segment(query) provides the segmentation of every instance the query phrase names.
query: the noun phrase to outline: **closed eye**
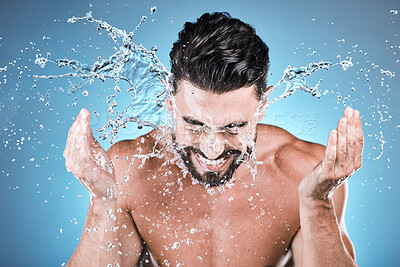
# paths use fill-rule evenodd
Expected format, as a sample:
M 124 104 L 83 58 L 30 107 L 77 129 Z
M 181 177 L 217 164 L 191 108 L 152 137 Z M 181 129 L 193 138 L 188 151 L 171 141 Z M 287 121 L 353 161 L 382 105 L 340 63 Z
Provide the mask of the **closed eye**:
M 227 133 L 231 135 L 237 135 L 240 128 L 245 126 L 248 123 L 246 122 L 236 122 L 225 126 L 224 128 Z
M 233 123 L 232 123 L 228 125 L 227 125 L 223 128 L 228 129 L 235 129 L 243 127 L 248 124 L 246 123 L 248 122 L 235 122 Z
M 193 119 L 189 117 L 183 117 L 184 121 L 188 123 L 188 124 L 200 126 L 204 126 L 204 123 L 201 122 L 197 120 Z
M 189 125 L 188 129 L 194 133 L 200 133 L 204 132 L 205 128 L 204 123 L 201 122 L 192 118 L 188 117 L 183 117 L 184 121 Z

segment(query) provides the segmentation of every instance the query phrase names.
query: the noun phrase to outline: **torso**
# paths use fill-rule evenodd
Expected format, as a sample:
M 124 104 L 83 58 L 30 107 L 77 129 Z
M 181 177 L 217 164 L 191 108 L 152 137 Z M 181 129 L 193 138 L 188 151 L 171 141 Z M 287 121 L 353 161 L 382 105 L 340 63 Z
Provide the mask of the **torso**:
M 127 192 L 123 192 L 126 208 L 130 211 L 139 233 L 160 265 L 207 266 L 276 266 L 289 248 L 290 243 L 300 226 L 297 189 L 302 178 L 296 170 L 286 171 L 279 162 L 284 162 L 281 148 L 292 141 L 294 137 L 288 134 L 282 134 L 281 130 L 271 126 L 259 126 L 259 137 L 257 141 L 257 160 L 262 161 L 263 165 L 258 165 L 257 177 L 254 181 L 248 168 L 243 163 L 233 176 L 233 181 L 229 186 L 215 187 L 207 189 L 199 184 L 193 184 L 190 175 L 184 176 L 182 170 L 174 164 L 164 164 L 172 156 L 168 153 L 162 158 L 147 159 L 141 168 L 142 161 L 138 158 L 129 169 L 130 178 L 127 182 Z M 132 139 L 132 148 L 146 144 L 142 155 L 154 145 L 154 134 L 148 134 L 143 143 Z M 260 140 L 264 134 L 268 140 Z M 123 153 L 129 153 L 129 149 Z

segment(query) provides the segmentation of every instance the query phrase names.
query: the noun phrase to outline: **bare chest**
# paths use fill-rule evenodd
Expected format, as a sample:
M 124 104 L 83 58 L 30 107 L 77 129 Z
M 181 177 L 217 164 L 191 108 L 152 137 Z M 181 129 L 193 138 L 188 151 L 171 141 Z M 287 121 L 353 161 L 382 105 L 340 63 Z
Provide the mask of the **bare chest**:
M 190 266 L 242 266 L 250 264 L 256 266 L 276 265 L 280 258 L 285 254 L 291 240 L 299 227 L 298 204 L 293 196 L 297 191 L 297 187 L 288 183 L 276 183 L 245 182 L 239 179 L 230 187 L 206 189 L 198 185 L 192 185 L 187 181 L 179 179 L 171 172 L 164 182 L 155 182 L 150 179 L 143 179 L 148 185 L 140 184 L 141 190 L 137 190 L 132 211 L 132 216 L 140 234 L 158 261 L 166 265 L 175 266 L 179 264 Z

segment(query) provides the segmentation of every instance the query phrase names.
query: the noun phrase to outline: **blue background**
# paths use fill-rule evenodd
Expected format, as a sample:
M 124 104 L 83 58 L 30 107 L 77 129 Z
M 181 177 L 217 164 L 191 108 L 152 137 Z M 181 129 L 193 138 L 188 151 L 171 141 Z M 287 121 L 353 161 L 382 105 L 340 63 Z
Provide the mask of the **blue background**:
M 318 71 L 308 80 L 313 86 L 321 79 L 320 91 L 328 93 L 321 100 L 301 92 L 270 106 L 264 121 L 285 128 L 300 138 L 324 144 L 331 129 L 335 127 L 346 105 L 361 110 L 365 134 L 364 166 L 349 181 L 349 195 L 346 213 L 346 223 L 349 235 L 355 245 L 358 265 L 363 266 L 400 266 L 400 257 L 396 247 L 399 239 L 399 164 L 397 139 L 399 127 L 399 91 L 400 41 L 399 32 L 400 14 L 392 14 L 390 10 L 400 10 L 400 1 L 254 1 L 156 1 L 152 0 L 140 1 L 30 1 L 14 0 L 0 3 L 0 69 L 7 65 L 7 70 L 0 73 L 0 198 L 1 223 L 0 266 L 60 266 L 68 260 L 77 245 L 84 225 L 89 197 L 83 186 L 65 169 L 63 153 L 69 128 L 82 106 L 99 112 L 100 117 L 93 116 L 91 123 L 94 131 L 106 121 L 106 96 L 113 93 L 111 82 L 96 82 L 87 88 L 89 95 L 84 97 L 81 90 L 68 96 L 64 91 L 69 87 L 67 79 L 33 81 L 32 75 L 65 73 L 69 70 L 50 65 L 43 69 L 33 63 L 36 55 L 51 52 L 50 59 L 69 57 L 90 64 L 100 56 L 106 58 L 112 54 L 114 44 L 104 31 L 100 36 L 95 24 L 80 22 L 69 24 L 65 21 L 72 16 L 83 16 L 91 9 L 94 17 L 103 19 L 112 25 L 127 31 L 133 30 L 145 14 L 148 18 L 135 34 L 134 40 L 149 49 L 154 45 L 158 46 L 157 56 L 169 68 L 169 52 L 184 21 L 192 21 L 205 12 L 228 11 L 233 16 L 253 25 L 260 36 L 269 46 L 271 63 L 269 84 L 276 84 L 288 65 L 302 66 L 322 60 L 338 62 L 337 56 L 352 56 L 354 66 L 345 72 L 340 67 Z M 119 139 L 135 138 L 139 133 L 133 126 L 119 135 Z M 380 72 L 387 69 L 398 75 L 392 78 Z M 149 14 L 152 6 L 157 6 L 156 14 Z M 106 141 L 101 141 L 106 150 L 111 145 Z

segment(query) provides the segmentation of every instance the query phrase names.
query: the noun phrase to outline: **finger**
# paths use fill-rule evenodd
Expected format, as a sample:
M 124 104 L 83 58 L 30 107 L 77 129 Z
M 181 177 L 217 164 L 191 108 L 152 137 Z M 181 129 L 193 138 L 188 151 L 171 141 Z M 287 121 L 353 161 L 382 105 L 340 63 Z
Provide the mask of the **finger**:
M 67 141 L 65 149 L 63 153 L 64 158 L 67 158 L 69 154 L 70 155 L 72 147 L 72 143 L 74 143 L 74 139 L 76 138 L 76 134 L 78 125 L 79 125 L 80 117 L 81 112 L 80 112 L 77 117 L 74 121 L 70 128 L 68 132 Z
M 330 132 L 328 139 L 327 146 L 325 150 L 325 156 L 323 160 L 322 165 L 323 169 L 327 171 L 328 172 L 333 170 L 335 165 L 336 158 L 337 138 L 337 130 L 335 129 Z
M 90 130 L 90 113 L 87 109 L 83 108 L 79 114 L 78 119 L 79 119 L 79 123 L 82 128 L 81 129 L 81 133 L 86 135 L 88 132 L 88 127 Z
M 361 121 L 360 114 L 361 113 L 357 110 L 354 111 L 355 127 L 356 142 L 355 151 L 355 166 L 357 169 L 361 167 L 362 161 L 362 154 L 364 142 L 364 138 Z
M 356 142 L 356 138 L 355 125 L 354 118 L 353 113 L 354 115 L 353 109 L 350 107 L 345 109 L 345 115 L 347 119 L 347 123 L 346 148 L 347 148 L 346 153 L 346 157 L 348 165 L 349 168 L 353 169 L 354 165 L 355 150 Z
M 90 121 L 91 113 L 86 109 L 82 109 L 80 116 L 80 126 L 79 145 L 80 155 L 82 163 L 90 165 L 94 162 L 97 164 L 108 164 L 109 158 L 105 152 L 97 141 L 94 137 L 90 125 Z M 98 161 L 101 154 L 101 157 L 105 157 L 105 161 L 103 160 Z
M 85 122 L 87 114 L 90 114 L 88 110 L 82 109 L 75 120 L 69 131 L 65 153 L 66 162 L 67 168 L 71 169 L 73 172 L 79 169 L 80 163 L 85 163 L 85 157 L 88 153 L 87 137 L 86 136 L 85 130 L 87 126 Z
M 90 126 L 90 122 L 91 114 L 88 110 L 84 109 L 83 108 L 82 114 L 82 118 L 81 122 L 82 126 L 82 133 L 83 139 L 82 141 L 87 153 L 90 153 L 90 150 L 94 148 L 97 149 L 101 148 L 101 147 L 97 140 L 94 138 L 92 130 Z
M 82 115 L 85 109 L 83 107 L 71 126 L 68 133 L 67 144 L 72 142 L 71 141 L 76 137 L 76 133 L 81 131 L 78 129 L 82 119 Z
M 80 113 L 79 116 L 79 127 L 78 125 L 79 132 L 77 132 L 77 144 L 79 147 L 80 154 L 81 158 L 85 161 L 90 160 L 90 146 L 93 138 L 92 135 L 90 125 L 90 112 L 86 109 L 83 108 Z
M 89 147 L 96 147 L 96 148 L 100 147 L 100 146 L 95 138 L 94 138 L 92 130 L 90 125 L 91 113 L 87 109 L 83 109 L 82 114 L 82 118 L 84 121 L 83 126 L 85 127 L 84 131 L 83 131 L 85 135 L 88 142 Z
M 339 120 L 338 127 L 338 134 L 337 149 L 336 164 L 342 169 L 344 169 L 346 165 L 346 143 L 347 123 L 347 119 L 348 118 L 344 117 Z
M 84 109 L 85 108 L 82 108 L 78 115 L 71 126 L 68 134 L 69 134 L 76 131 L 76 128 L 79 124 L 81 120 L 81 116 Z

